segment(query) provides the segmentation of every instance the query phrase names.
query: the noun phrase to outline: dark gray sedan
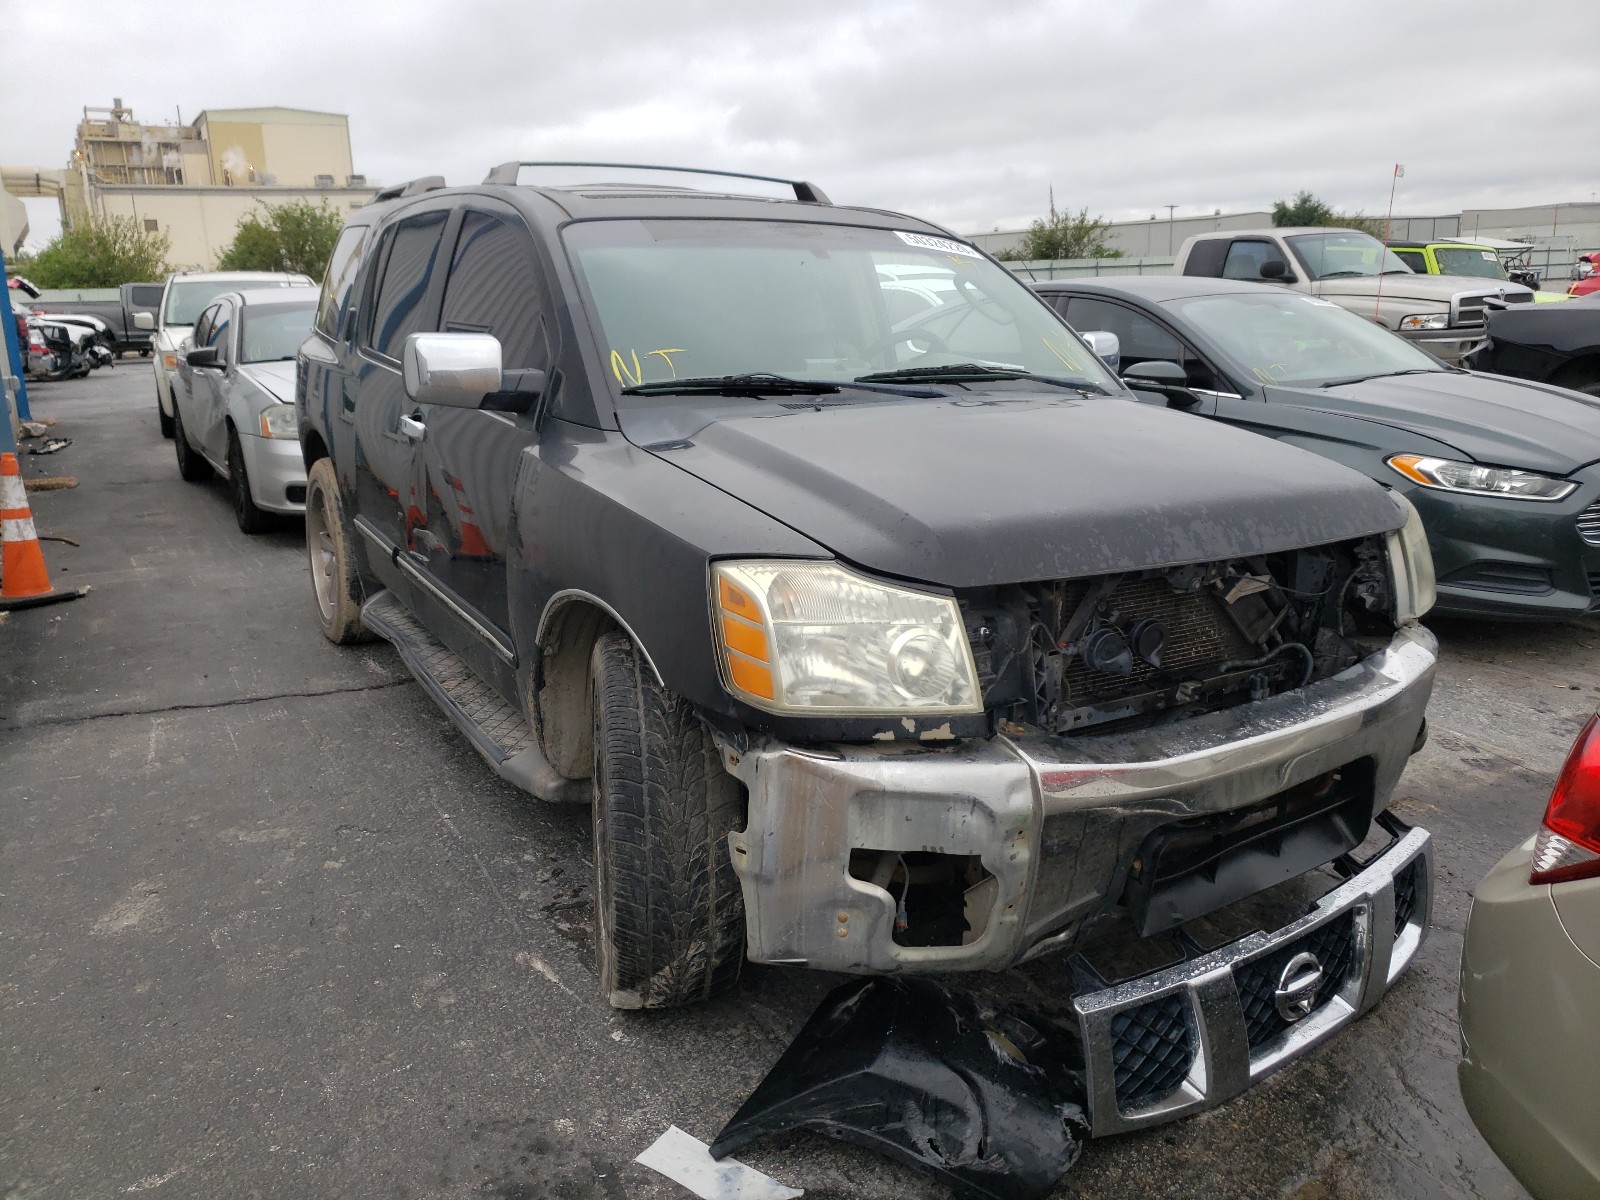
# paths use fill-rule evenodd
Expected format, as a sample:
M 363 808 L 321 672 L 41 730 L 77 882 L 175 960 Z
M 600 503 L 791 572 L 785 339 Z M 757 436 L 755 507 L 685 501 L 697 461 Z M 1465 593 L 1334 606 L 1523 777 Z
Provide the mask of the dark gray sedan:
M 1403 494 L 1417 507 L 1427 529 L 1438 576 L 1438 611 L 1479 617 L 1560 618 L 1600 610 L 1600 401 L 1565 389 L 1449 368 L 1391 333 L 1333 304 L 1267 285 L 1185 277 L 1125 277 L 1042 282 L 1033 286 L 1076 330 L 1113 332 L 1120 342 L 1120 373 L 1142 398 L 1222 420 L 1341 461 Z

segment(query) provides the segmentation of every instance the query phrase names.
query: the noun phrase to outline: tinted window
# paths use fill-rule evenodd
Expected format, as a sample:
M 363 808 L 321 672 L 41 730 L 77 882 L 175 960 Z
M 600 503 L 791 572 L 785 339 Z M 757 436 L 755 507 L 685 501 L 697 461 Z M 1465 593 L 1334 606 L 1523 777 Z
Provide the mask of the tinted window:
M 540 327 L 539 297 L 530 237 L 519 223 L 492 214 L 470 211 L 464 214 L 451 265 L 441 312 L 440 330 L 491 333 L 501 342 L 503 364 L 510 368 L 544 367 L 549 364 Z
M 1180 363 L 1183 351 L 1178 340 L 1149 318 L 1121 305 L 1084 297 L 1074 297 L 1070 303 L 1067 314 L 1070 325 L 1079 332 L 1106 331 L 1116 334 L 1120 343 L 1121 364 L 1126 365 L 1142 361 L 1159 360 Z
M 1222 272 L 1223 278 L 1257 281 L 1261 279 L 1260 267 L 1263 262 L 1283 259 L 1283 255 L 1276 245 L 1268 242 L 1249 240 L 1235 240 L 1230 244 Z
M 326 273 L 316 318 L 316 328 L 332 338 L 337 338 L 348 311 L 354 282 L 364 257 L 361 253 L 369 227 L 346 227 L 341 233 L 333 251 Z
M 142 285 L 129 285 L 129 306 L 134 311 L 149 311 L 153 312 L 159 307 L 163 286 L 159 284 L 146 284 Z
M 208 345 L 207 339 L 216 316 L 216 306 L 212 306 L 202 313 L 195 325 L 192 336 L 192 345 L 196 347 Z
M 228 346 L 231 331 L 232 305 L 224 303 L 218 305 L 213 318 L 213 324 L 207 333 L 204 345 L 216 347 L 218 364 L 224 364 L 230 361 Z
M 1418 251 L 1395 250 L 1394 254 L 1416 273 L 1428 273 L 1426 259 L 1423 253 Z
M 392 358 L 399 359 L 407 335 L 422 329 L 425 316 L 422 305 L 428 290 L 446 213 L 431 212 L 400 222 L 386 238 L 387 251 L 370 327 L 370 343 L 374 349 Z
M 1191 248 L 1190 253 L 1185 262 L 1184 274 L 1192 276 L 1217 277 L 1221 276 L 1223 263 L 1229 243 L 1224 239 L 1212 239 L 1196 242 Z

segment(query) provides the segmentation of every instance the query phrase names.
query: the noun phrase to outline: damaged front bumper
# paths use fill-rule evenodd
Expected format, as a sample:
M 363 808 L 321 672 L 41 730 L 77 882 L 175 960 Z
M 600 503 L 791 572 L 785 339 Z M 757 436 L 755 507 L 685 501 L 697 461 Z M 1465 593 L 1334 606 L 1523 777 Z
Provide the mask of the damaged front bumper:
M 1123 898 L 1136 895 L 1145 909 L 1142 933 L 1171 926 L 1220 901 L 1252 894 L 1335 858 L 1355 845 L 1300 844 L 1296 830 L 1270 831 L 1278 857 L 1247 845 L 1154 893 L 1135 876 L 1157 868 L 1149 849 L 1174 843 L 1169 833 L 1276 801 L 1300 786 L 1361 788 L 1362 823 L 1382 810 L 1420 736 L 1436 663 L 1436 642 L 1415 623 L 1401 630 L 1386 648 L 1339 675 L 1285 694 L 1175 724 L 1132 733 L 1060 738 L 1040 733 L 980 741 L 799 747 L 771 741 L 722 745 L 725 766 L 748 788 L 748 826 L 728 839 L 745 898 L 749 959 L 861 973 L 1002 969 L 1050 949 L 1067 949 L 1128 919 Z M 954 901 L 963 930 L 957 937 L 907 937 L 905 907 L 871 865 L 897 858 L 959 861 L 973 885 Z M 1210 894 L 1191 896 L 1201 875 L 1217 880 Z

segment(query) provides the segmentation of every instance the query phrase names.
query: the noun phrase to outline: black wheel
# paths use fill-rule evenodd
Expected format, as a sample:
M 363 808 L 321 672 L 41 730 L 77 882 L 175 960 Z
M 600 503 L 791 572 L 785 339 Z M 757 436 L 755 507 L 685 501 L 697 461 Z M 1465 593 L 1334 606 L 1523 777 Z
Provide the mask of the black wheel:
M 360 620 L 362 589 L 353 556 L 351 530 L 344 510 L 331 458 L 317 460 L 308 473 L 305 521 L 307 549 L 319 621 L 323 634 L 335 644 L 349 644 L 370 640 L 371 636 L 363 627 Z
M 241 444 L 236 430 L 230 427 L 227 460 L 231 496 L 238 526 L 243 533 L 250 535 L 261 533 L 269 527 L 271 520 L 269 514 L 256 506 L 252 496 Z
M 183 426 L 180 413 L 174 405 L 174 431 L 173 435 L 179 474 L 186 482 L 199 483 L 209 480 L 213 476 L 213 471 L 209 463 L 189 445 Z
M 175 426 L 174 418 L 165 412 L 161 401 L 161 390 L 159 380 L 156 385 L 158 420 L 161 435 L 166 438 L 173 438 Z
M 745 919 L 740 886 L 730 860 L 726 835 L 742 822 L 741 788 L 725 771 L 714 742 L 686 702 L 659 685 L 625 633 L 613 630 L 598 638 L 590 659 L 598 961 L 601 987 L 614 1008 L 667 1008 L 709 998 L 735 986 L 743 963 Z

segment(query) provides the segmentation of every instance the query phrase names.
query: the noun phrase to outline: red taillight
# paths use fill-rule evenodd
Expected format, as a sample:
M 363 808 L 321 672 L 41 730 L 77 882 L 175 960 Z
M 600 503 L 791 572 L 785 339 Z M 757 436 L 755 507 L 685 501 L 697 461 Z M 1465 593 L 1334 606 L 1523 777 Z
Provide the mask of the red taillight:
M 1579 733 L 1552 791 L 1541 828 L 1536 839 L 1530 884 L 1555 883 L 1600 876 L 1600 714 L 1594 715 Z

